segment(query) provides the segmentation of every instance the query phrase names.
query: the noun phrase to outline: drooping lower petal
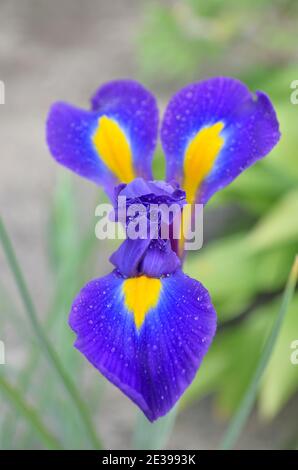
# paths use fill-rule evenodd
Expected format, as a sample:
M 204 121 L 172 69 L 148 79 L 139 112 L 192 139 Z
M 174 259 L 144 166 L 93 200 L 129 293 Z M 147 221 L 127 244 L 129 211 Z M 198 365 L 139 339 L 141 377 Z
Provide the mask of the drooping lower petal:
M 187 203 L 197 202 L 205 204 L 215 192 L 232 182 L 241 172 L 266 155 L 276 144 L 280 137 L 278 123 L 274 109 L 268 97 L 262 92 L 251 93 L 246 85 L 235 79 L 224 77 L 218 77 L 187 86 L 177 93 L 171 100 L 166 110 L 161 129 L 161 138 L 167 161 L 167 180 L 177 180 L 186 192 Z
M 97 369 L 140 407 L 149 420 L 153 421 L 169 411 L 192 381 L 211 343 L 216 327 L 216 315 L 207 291 L 199 282 L 186 276 L 180 270 L 170 276 L 159 279 L 142 276 L 126 279 L 114 272 L 104 278 L 92 281 L 80 292 L 72 307 L 70 318 L 70 325 L 77 335 L 76 346 Z
M 118 249 L 112 254 L 110 258 L 110 262 L 126 277 L 138 275 L 139 271 L 139 266 L 151 242 L 150 238 L 132 240 L 128 238 L 122 242 Z

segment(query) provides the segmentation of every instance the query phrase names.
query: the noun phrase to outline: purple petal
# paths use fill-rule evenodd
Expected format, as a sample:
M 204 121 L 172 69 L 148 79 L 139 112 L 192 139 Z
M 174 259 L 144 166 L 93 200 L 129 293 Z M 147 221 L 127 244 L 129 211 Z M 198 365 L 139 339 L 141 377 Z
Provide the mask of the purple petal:
M 54 104 L 49 111 L 46 130 L 48 146 L 53 156 L 58 162 L 80 175 L 104 187 L 111 198 L 114 187 L 122 181 L 129 182 L 136 176 L 151 178 L 151 163 L 157 137 L 158 119 L 158 111 L 154 97 L 138 83 L 126 80 L 109 83 L 100 88 L 92 100 L 93 106 L 93 111 L 86 111 L 62 102 Z
M 197 201 L 205 204 L 215 192 L 229 184 L 244 170 L 271 151 L 280 138 L 279 127 L 274 109 L 268 97 L 263 92 L 257 92 L 255 96 L 244 84 L 237 80 L 225 77 L 219 77 L 186 86 L 171 99 L 166 111 L 162 124 L 161 135 L 162 143 L 167 162 L 167 180 L 174 179 L 181 183 L 182 189 L 185 178 L 185 156 L 189 145 L 202 129 L 209 128 L 218 123 L 222 123 L 223 127 L 220 133 L 223 143 L 208 173 L 204 176 L 203 180 L 198 182 L 197 193 Z M 196 172 L 192 177 L 197 178 Z
M 100 279 L 89 282 L 75 300 L 70 315 L 70 325 L 77 335 L 75 345 L 98 370 L 109 380 L 118 387 L 133 401 L 140 407 L 149 420 L 153 421 L 167 413 L 175 404 L 194 378 L 205 354 L 209 347 L 216 329 L 216 315 L 207 291 L 200 283 L 178 271 L 171 276 L 160 279 L 145 278 L 143 286 L 147 292 L 138 293 L 146 304 L 151 282 L 161 286 L 157 291 L 155 305 L 147 310 L 141 326 L 136 326 L 134 312 L 128 308 L 125 283 L 131 281 L 134 285 L 135 280 L 126 280 L 114 273 Z
M 180 259 L 177 255 L 172 249 L 170 240 L 153 240 L 149 247 L 146 251 L 140 267 L 139 269 L 141 273 L 145 273 L 147 276 L 154 277 L 160 277 L 175 272 L 181 265 Z
M 138 275 L 140 268 L 140 264 L 143 258 L 145 253 L 149 246 L 151 242 L 150 237 L 145 239 L 135 239 L 137 240 L 128 239 L 124 240 L 116 251 L 112 254 L 110 258 L 110 262 L 116 267 L 119 272 L 128 277 Z
M 149 199 L 150 203 L 160 203 L 166 200 L 170 203 L 176 202 L 178 203 L 185 204 L 185 193 L 179 187 L 176 183 L 168 183 L 164 181 L 160 180 L 152 181 L 147 181 L 140 177 L 135 179 L 130 183 L 126 185 L 120 185 L 119 190 L 116 190 L 116 195 L 119 196 L 119 195 L 124 196 L 128 199 L 140 199 L 142 202 L 142 197 L 147 197 L 154 196 Z M 146 198 L 145 201 L 148 201 Z
M 158 131 L 158 109 L 156 101 L 152 94 L 138 82 L 131 80 L 117 80 L 106 83 L 98 89 L 92 98 L 92 109 L 97 112 L 113 117 L 125 130 L 131 143 L 135 170 L 137 175 L 147 179 L 152 179 L 152 172 L 151 168 L 153 155 L 157 141 Z
M 92 143 L 91 137 L 93 132 L 97 125 L 98 117 L 93 113 L 79 109 L 71 105 L 60 102 L 53 105 L 49 112 L 47 123 L 47 143 L 54 158 L 61 164 L 83 177 L 84 177 L 105 188 L 109 195 L 111 195 L 113 186 L 117 182 L 100 159 Z
M 126 276 L 133 276 L 139 274 L 145 274 L 151 277 L 159 277 L 173 272 L 182 264 L 172 248 L 173 228 L 173 221 L 175 217 L 181 216 L 181 210 L 185 202 L 185 193 L 175 184 L 171 184 L 160 181 L 146 181 L 141 178 L 137 178 L 127 185 L 120 185 L 115 190 L 115 219 L 123 222 L 126 229 L 127 238 L 110 259 L 119 272 Z M 120 196 L 125 197 L 125 201 L 118 199 Z
M 128 239 L 124 240 L 117 250 L 110 256 L 110 261 L 121 274 L 126 277 L 136 276 L 141 274 L 145 274 L 150 277 L 160 277 L 172 273 L 178 269 L 181 265 L 180 259 L 172 249 L 170 240 L 152 240 L 149 238 L 144 239 L 135 239 L 137 240 Z

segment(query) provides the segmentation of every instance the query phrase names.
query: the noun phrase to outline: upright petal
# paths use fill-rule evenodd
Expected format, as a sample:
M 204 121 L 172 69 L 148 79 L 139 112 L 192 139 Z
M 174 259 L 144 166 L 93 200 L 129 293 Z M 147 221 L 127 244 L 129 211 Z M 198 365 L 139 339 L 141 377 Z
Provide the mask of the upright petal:
M 129 183 L 137 176 L 151 177 L 151 163 L 157 137 L 158 117 L 158 111 L 154 97 L 138 83 L 130 81 L 119 81 L 106 84 L 98 91 L 92 100 L 92 111 L 85 111 L 65 103 L 61 102 L 54 104 L 50 110 L 47 122 L 47 140 L 51 153 L 58 162 L 80 175 L 89 179 L 105 188 L 108 193 L 112 198 L 114 186 L 120 182 Z
M 51 108 L 48 116 L 47 125 L 47 140 L 49 148 L 53 156 L 58 162 L 81 176 L 86 178 L 92 181 L 98 185 L 102 185 L 111 197 L 113 193 L 113 187 L 117 180 L 104 163 L 97 152 L 91 137 L 94 133 L 97 125 L 98 117 L 93 113 L 85 111 L 68 104 L 61 102 L 57 102 Z
M 177 180 L 186 192 L 188 202 L 192 203 L 196 201 L 205 204 L 214 193 L 234 180 L 241 172 L 266 155 L 276 144 L 280 137 L 278 123 L 274 109 L 268 97 L 262 92 L 251 93 L 246 85 L 235 79 L 224 77 L 219 77 L 189 85 L 173 96 L 166 110 L 162 125 L 161 134 L 162 144 L 166 155 L 167 165 L 167 180 Z
M 216 329 L 216 316 L 207 291 L 199 282 L 188 277 L 179 270 L 170 276 L 159 279 L 142 276 L 126 279 L 114 272 L 104 278 L 92 281 L 80 292 L 72 307 L 70 318 L 70 325 L 77 335 L 76 346 L 97 369 L 140 407 L 149 420 L 153 421 L 169 411 L 192 381 L 211 342 Z
M 138 82 L 131 80 L 117 80 L 109 82 L 98 89 L 98 90 L 91 99 L 93 111 L 103 114 L 115 120 L 124 131 L 130 143 L 133 160 L 133 165 L 136 176 L 140 176 L 146 179 L 152 179 L 152 173 L 151 166 L 158 135 L 158 109 L 156 101 L 152 94 Z

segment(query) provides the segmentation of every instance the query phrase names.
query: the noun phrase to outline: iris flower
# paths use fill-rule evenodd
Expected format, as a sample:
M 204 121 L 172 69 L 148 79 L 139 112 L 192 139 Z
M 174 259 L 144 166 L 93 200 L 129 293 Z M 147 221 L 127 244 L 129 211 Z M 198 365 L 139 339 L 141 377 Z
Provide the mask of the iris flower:
M 205 205 L 214 193 L 231 183 L 240 173 L 270 152 L 279 140 L 279 127 L 274 109 L 268 97 L 262 92 L 251 93 L 246 85 L 235 79 L 219 77 L 188 85 L 172 97 L 165 111 L 160 130 L 161 142 L 166 160 L 166 181 L 154 181 L 151 166 L 158 135 L 159 121 L 156 100 L 141 84 L 130 80 L 121 80 L 110 82 L 100 87 L 91 100 L 91 110 L 83 110 L 61 101 L 51 107 L 47 122 L 47 142 L 53 157 L 65 167 L 103 187 L 117 208 L 116 195 L 126 195 L 127 206 L 137 201 L 145 205 L 150 202 L 170 204 L 174 202 L 180 205 L 199 203 Z M 114 270 L 106 276 L 89 282 L 77 296 L 72 305 L 69 324 L 77 336 L 75 346 L 94 367 L 138 405 L 149 420 L 153 421 L 167 413 L 174 405 L 193 380 L 212 341 L 216 328 L 216 314 L 207 290 L 200 282 L 185 275 L 182 270 L 183 258 L 183 242 L 162 239 L 159 235 L 154 239 L 125 240 L 111 258 Z

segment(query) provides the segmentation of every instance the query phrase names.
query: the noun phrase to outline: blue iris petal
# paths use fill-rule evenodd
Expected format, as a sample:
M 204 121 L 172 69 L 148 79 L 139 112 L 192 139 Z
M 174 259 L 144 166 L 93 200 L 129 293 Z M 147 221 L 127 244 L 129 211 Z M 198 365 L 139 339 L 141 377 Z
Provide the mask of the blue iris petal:
M 152 178 L 151 164 L 157 139 L 158 125 L 158 111 L 156 101 L 152 94 L 140 84 L 131 80 L 117 80 L 101 86 L 92 99 L 92 109 L 87 111 L 62 102 L 55 103 L 51 108 L 48 115 L 46 131 L 47 142 L 52 155 L 59 163 L 78 174 L 102 186 L 110 197 L 112 197 L 115 185 L 120 183 L 119 175 L 126 175 L 131 181 L 132 175 Z M 101 118 L 107 119 L 112 125 L 110 129 L 111 135 L 106 135 L 105 147 L 112 148 L 96 147 L 93 139 L 96 132 L 99 128 Z M 117 141 L 121 135 L 128 147 L 126 158 L 126 164 L 131 163 L 132 167 L 128 173 L 122 167 L 124 156 L 121 151 L 121 145 Z M 118 130 L 116 135 L 112 135 L 115 130 L 115 125 Z M 104 154 L 99 153 L 101 148 Z
M 161 139 L 167 163 L 167 180 L 176 179 L 184 189 L 187 150 L 190 144 L 200 131 L 218 124 L 223 125 L 220 134 L 223 144 L 206 174 L 203 171 L 203 181 L 198 180 L 197 195 L 197 201 L 206 204 L 213 194 L 228 185 L 243 171 L 270 152 L 277 143 L 280 137 L 279 126 L 274 108 L 268 96 L 261 92 L 251 93 L 247 86 L 238 80 L 227 77 L 217 77 L 188 85 L 173 96 L 166 109 L 161 128 Z M 203 160 L 193 165 L 197 172 L 201 171 L 205 164 L 206 152 L 210 146 L 210 139 L 206 140 L 204 149 L 198 145 L 195 158 Z M 193 171 L 189 176 L 196 181 L 198 175 Z
M 194 378 L 203 358 L 209 347 L 216 329 L 216 315 L 207 290 L 197 281 L 190 278 L 178 270 L 173 274 L 160 280 L 161 287 L 156 305 L 147 311 L 142 325 L 137 328 L 132 311 L 127 308 L 123 287 L 126 280 L 115 272 L 105 277 L 89 282 L 82 290 L 73 303 L 70 318 L 70 326 L 77 335 L 75 346 L 105 377 L 118 387 L 133 401 L 140 407 L 149 420 L 153 421 L 167 413 L 171 409 Z

